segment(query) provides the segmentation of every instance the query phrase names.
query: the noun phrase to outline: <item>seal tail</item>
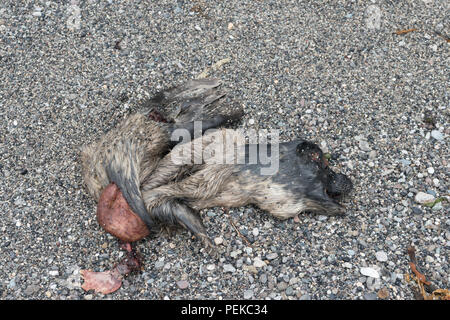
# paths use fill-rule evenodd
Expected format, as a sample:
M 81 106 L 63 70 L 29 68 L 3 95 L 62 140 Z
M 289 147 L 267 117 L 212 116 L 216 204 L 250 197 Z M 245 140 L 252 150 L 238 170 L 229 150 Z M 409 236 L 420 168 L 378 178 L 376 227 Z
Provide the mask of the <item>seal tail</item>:
M 118 186 L 127 202 L 131 208 L 145 223 L 149 230 L 155 230 L 155 223 L 148 213 L 145 206 L 140 189 L 140 165 L 142 154 L 135 143 L 128 141 L 121 141 L 121 148 L 118 148 L 123 152 L 115 152 L 111 154 L 108 160 L 104 164 L 105 170 L 109 180 Z

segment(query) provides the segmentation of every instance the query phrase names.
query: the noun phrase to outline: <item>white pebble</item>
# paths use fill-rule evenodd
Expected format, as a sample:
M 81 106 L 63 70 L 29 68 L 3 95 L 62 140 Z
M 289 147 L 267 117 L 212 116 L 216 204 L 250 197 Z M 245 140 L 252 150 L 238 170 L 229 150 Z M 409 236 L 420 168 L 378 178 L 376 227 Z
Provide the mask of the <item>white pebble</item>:
M 251 290 L 246 290 L 244 293 L 244 299 L 246 299 L 247 300 L 252 298 L 254 293 L 253 294 L 253 290 L 249 289 Z
M 325 141 L 321 141 L 320 146 L 323 152 L 323 153 L 327 153 L 329 152 L 327 144 Z
M 433 167 L 428 167 L 430 168 L 427 168 L 428 173 L 430 174 L 434 174 L 434 172 L 435 172 Z
M 189 287 L 189 282 L 185 280 L 181 280 L 176 282 L 177 286 L 181 289 L 187 289 L 185 288 Z
M 259 235 L 259 231 L 258 228 L 253 228 L 252 232 L 253 234 L 253 236 L 257 237 Z
M 224 272 L 234 273 L 236 270 L 234 266 L 230 264 L 224 264 L 223 266 Z
M 344 262 L 346 263 L 343 263 L 343 267 L 350 269 L 352 268 L 352 264 L 348 262 Z
M 369 267 L 362 267 L 360 270 L 361 273 L 366 276 L 376 278 L 378 279 L 380 276 L 377 270 L 374 269 Z
M 249 124 L 252 125 L 256 122 L 255 121 L 254 119 L 249 119 Z
M 432 202 L 436 199 L 435 198 L 433 195 L 426 193 L 422 192 L 418 192 L 415 197 L 415 201 L 422 204 Z
M 223 243 L 223 239 L 220 237 L 218 237 L 214 239 L 214 243 L 217 245 L 219 245 Z
M 383 262 L 387 261 L 388 258 L 386 253 L 382 251 L 379 251 L 375 253 L 375 255 L 378 261 Z
M 242 254 L 242 251 L 238 249 L 239 250 L 233 251 L 231 252 L 230 255 L 232 258 L 236 258 L 241 252 Z
M 266 263 L 259 258 L 257 257 L 254 259 L 253 266 L 257 268 L 262 268 L 260 267 L 266 266 Z
M 431 132 L 431 136 L 435 139 L 439 141 L 442 141 L 444 139 L 444 135 L 438 130 L 432 130 Z
M 276 253 L 271 253 L 266 256 L 268 260 L 273 260 L 277 258 L 278 256 L 279 255 L 275 252 Z
M 440 184 L 440 183 L 439 179 L 435 178 L 433 179 L 433 183 L 437 188 Z
M 359 142 L 359 146 L 362 151 L 367 151 L 365 152 L 371 151 L 371 149 L 368 142 L 363 140 L 360 140 Z

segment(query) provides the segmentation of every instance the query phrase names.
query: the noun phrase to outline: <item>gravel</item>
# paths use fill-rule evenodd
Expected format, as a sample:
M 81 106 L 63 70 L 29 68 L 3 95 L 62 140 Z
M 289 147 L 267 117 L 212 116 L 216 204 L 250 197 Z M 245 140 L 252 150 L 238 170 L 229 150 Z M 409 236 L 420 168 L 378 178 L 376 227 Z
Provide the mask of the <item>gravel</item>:
M 448 35 L 447 1 L 353 1 L 349 2 L 285 1 L 97 1 L 4 1 L 0 5 L 0 208 L 2 215 L 0 222 L 0 299 L 378 299 L 413 299 L 413 283 L 405 282 L 403 275 L 410 272 L 406 248 L 414 244 L 421 269 L 438 288 L 449 288 L 450 221 L 447 200 L 430 207 L 416 200 L 418 195 L 436 199 L 449 197 L 449 144 L 448 43 L 434 31 Z M 82 145 L 91 142 L 116 125 L 125 116 L 138 110 L 139 101 L 163 89 L 195 77 L 223 59 L 230 61 L 208 75 L 222 79 L 233 100 L 242 104 L 246 114 L 238 126 L 247 129 L 279 129 L 281 142 L 301 137 L 317 142 L 331 154 L 331 163 L 354 180 L 355 191 L 342 202 L 348 208 L 345 217 L 324 217 L 304 213 L 294 220 L 280 221 L 252 206 L 231 209 L 227 216 L 220 207 L 201 212 L 210 237 L 217 244 L 218 258 L 212 257 L 184 230 L 169 237 L 150 237 L 135 244 L 143 259 L 143 271 L 127 277 L 121 289 L 107 296 L 81 290 L 80 269 L 108 270 L 123 256 L 116 239 L 104 232 L 96 222 L 94 201 L 86 194 L 80 174 L 79 152 Z M 394 31 L 412 28 L 418 30 L 398 36 Z M 234 220 L 238 234 L 227 217 Z

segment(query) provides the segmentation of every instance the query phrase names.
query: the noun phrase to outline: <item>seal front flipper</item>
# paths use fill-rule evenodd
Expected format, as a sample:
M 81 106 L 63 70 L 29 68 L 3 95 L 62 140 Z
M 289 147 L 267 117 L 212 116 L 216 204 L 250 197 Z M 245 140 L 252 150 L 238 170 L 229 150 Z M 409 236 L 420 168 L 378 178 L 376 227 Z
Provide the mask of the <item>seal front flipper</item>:
M 152 98 L 144 102 L 141 106 L 148 115 L 158 114 L 169 122 L 174 123 L 188 123 L 193 121 L 210 120 L 219 115 L 223 116 L 225 120 L 230 122 L 241 118 L 243 114 L 243 110 L 241 105 L 235 103 L 231 103 L 226 97 L 227 91 L 217 89 L 221 83 L 218 79 L 197 79 L 188 81 L 182 85 L 166 90 L 161 91 Z

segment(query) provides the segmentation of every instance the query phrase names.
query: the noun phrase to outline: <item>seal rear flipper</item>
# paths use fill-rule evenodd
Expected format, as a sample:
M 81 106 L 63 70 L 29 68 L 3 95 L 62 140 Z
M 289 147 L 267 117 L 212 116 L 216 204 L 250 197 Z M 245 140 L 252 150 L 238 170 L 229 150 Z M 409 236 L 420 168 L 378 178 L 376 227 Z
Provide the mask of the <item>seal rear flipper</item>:
M 177 224 L 192 232 L 196 237 L 200 239 L 207 248 L 212 248 L 214 245 L 207 235 L 206 230 L 198 213 L 187 205 L 179 200 L 171 199 L 160 204 L 154 207 L 151 211 L 152 218 L 163 224 L 173 225 Z

